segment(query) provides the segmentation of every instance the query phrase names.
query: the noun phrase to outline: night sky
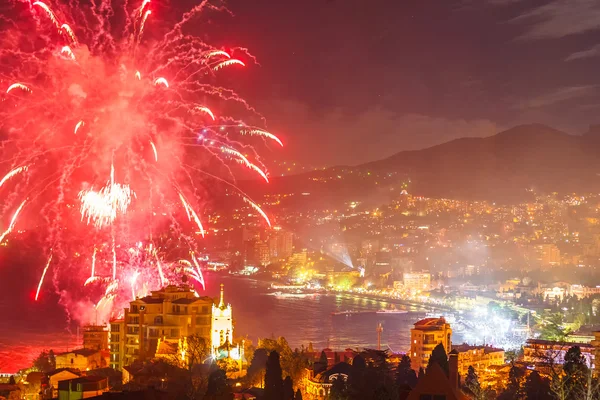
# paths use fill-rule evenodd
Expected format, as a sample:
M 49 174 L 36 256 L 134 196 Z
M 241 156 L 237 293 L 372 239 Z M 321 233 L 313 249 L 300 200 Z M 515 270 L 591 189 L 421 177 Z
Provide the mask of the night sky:
M 287 146 L 283 153 L 274 151 L 273 157 L 322 166 L 337 164 L 354 164 L 382 158 L 402 150 L 419 149 L 464 136 L 487 136 L 521 123 L 540 122 L 573 134 L 586 133 L 590 124 L 599 123 L 600 92 L 597 87 L 600 62 L 600 3 L 594 0 L 402 0 L 308 0 L 302 1 L 232 0 L 227 3 L 235 16 L 221 19 L 214 23 L 226 38 L 223 43 L 247 46 L 262 65 L 247 68 L 236 80 L 244 79 L 240 90 L 267 118 L 270 128 L 285 139 Z

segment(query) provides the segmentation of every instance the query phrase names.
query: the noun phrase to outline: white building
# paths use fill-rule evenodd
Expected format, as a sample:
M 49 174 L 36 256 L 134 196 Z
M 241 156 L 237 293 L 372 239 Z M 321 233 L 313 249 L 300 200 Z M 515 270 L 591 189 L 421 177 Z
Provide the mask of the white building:
M 422 272 L 420 273 L 404 273 L 403 276 L 404 285 L 406 289 L 416 292 L 426 291 L 430 289 L 431 283 L 431 273 Z
M 215 353 L 218 348 L 226 343 L 232 346 L 233 336 L 232 309 L 230 304 L 225 305 L 224 300 L 224 285 L 220 284 L 220 301 L 218 307 L 213 304 L 212 309 L 211 338 L 212 348 Z

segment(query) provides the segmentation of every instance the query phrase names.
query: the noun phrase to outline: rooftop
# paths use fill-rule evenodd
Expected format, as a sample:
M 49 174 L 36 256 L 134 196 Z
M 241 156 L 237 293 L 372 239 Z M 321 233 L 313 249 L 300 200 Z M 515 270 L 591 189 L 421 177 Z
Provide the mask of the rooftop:
M 432 328 L 441 327 L 447 324 L 446 320 L 442 317 L 438 317 L 440 318 L 426 318 L 416 322 L 414 325 L 415 329 Z
M 62 355 L 73 354 L 80 355 L 86 357 L 88 357 L 101 351 L 93 349 L 80 348 L 82 349 L 76 349 L 69 351 L 63 352 L 56 355 Z
M 536 339 L 527 339 L 526 344 L 529 345 L 533 344 L 542 345 L 555 345 L 562 346 L 566 349 L 576 346 L 582 348 L 591 348 L 595 347 L 592 344 L 588 343 L 563 342 L 561 342 L 548 340 Z
M 457 345 L 453 345 L 451 349 L 455 350 L 460 353 L 462 352 L 466 352 L 472 350 L 484 350 L 485 355 L 486 354 L 494 352 L 503 352 L 504 350 L 499 348 L 495 348 L 491 346 L 481 345 L 471 345 L 464 343 L 463 344 Z

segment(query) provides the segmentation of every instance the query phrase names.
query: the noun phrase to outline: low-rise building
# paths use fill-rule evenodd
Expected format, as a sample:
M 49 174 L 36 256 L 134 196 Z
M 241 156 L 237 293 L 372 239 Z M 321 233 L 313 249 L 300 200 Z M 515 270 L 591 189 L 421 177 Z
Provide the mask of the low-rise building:
M 74 369 L 82 371 L 99 368 L 106 367 L 108 366 L 108 352 L 100 350 L 87 349 L 83 348 L 56 354 L 55 358 L 56 360 L 56 369 Z
M 99 396 L 108 391 L 108 379 L 104 377 L 92 376 L 86 376 L 58 382 L 58 400 L 76 400 Z
M 312 400 L 323 400 L 328 398 L 334 381 L 337 379 L 347 380 L 350 374 L 351 369 L 351 365 L 345 362 L 341 362 L 320 373 L 314 374 L 314 369 L 308 369 L 308 371 L 304 381 L 304 394 L 303 399 Z
M 469 366 L 472 366 L 481 380 L 485 380 L 485 378 L 488 374 L 490 366 L 498 365 L 502 365 L 505 363 L 504 350 L 488 346 L 475 346 L 462 343 L 461 345 L 453 345 L 453 350 L 458 351 L 458 369 L 460 376 L 464 377 L 467 375 Z
M 426 272 L 421 272 L 419 273 L 403 273 L 403 280 L 405 289 L 418 293 L 418 292 L 427 291 L 430 289 L 431 281 L 431 274 Z
M 79 378 L 81 374 L 78 370 L 65 368 L 57 369 L 48 373 L 47 376 L 49 385 L 52 391 L 52 398 L 58 398 L 58 385 L 61 381 Z
M 582 356 L 585 358 L 588 367 L 594 368 L 595 362 L 595 349 L 593 343 L 582 343 L 560 342 L 536 339 L 528 339 L 524 347 L 524 361 L 531 363 L 541 363 L 564 364 L 564 357 L 569 348 L 576 346 L 580 348 Z

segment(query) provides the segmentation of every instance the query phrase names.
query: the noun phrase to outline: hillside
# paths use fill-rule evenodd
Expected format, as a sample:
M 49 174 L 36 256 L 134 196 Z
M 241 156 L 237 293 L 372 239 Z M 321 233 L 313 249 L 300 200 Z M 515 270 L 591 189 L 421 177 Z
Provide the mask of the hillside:
M 487 138 L 463 138 L 422 150 L 401 152 L 385 159 L 353 167 L 340 167 L 299 175 L 274 179 L 269 188 L 270 193 L 297 193 L 307 192 L 327 198 L 362 198 L 372 195 L 374 190 L 381 193 L 389 192 L 391 188 L 397 188 L 399 182 L 410 179 L 409 191 L 415 194 L 440 197 L 482 199 L 497 201 L 520 201 L 528 196 L 527 188 L 545 192 L 581 192 L 600 191 L 600 135 L 592 133 L 581 136 L 573 136 L 539 124 L 521 125 Z

